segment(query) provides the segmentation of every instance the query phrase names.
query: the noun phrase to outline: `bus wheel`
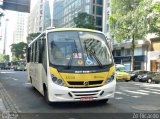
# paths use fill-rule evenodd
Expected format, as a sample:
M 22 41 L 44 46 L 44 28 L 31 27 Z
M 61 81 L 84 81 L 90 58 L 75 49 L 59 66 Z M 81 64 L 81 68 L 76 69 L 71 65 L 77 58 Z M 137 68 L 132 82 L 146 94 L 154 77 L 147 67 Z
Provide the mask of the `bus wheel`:
M 102 99 L 104 100 L 99 100 L 100 103 L 104 104 L 108 102 L 108 99 Z
M 47 103 L 47 104 L 51 105 L 52 103 L 49 101 L 48 96 L 48 92 L 46 88 L 44 88 L 44 98 Z

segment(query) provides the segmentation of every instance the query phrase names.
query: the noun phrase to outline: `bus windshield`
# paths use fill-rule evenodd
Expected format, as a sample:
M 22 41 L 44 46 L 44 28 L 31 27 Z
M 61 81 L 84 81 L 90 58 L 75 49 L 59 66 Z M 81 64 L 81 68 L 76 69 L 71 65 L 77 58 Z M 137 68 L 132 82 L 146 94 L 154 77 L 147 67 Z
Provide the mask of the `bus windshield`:
M 49 57 L 50 63 L 54 65 L 69 66 L 101 66 L 108 65 L 112 63 L 112 57 L 107 45 L 106 42 L 105 36 L 102 34 L 94 32 L 90 32 L 74 31 L 60 31 L 58 32 L 50 32 L 48 33 L 49 53 Z

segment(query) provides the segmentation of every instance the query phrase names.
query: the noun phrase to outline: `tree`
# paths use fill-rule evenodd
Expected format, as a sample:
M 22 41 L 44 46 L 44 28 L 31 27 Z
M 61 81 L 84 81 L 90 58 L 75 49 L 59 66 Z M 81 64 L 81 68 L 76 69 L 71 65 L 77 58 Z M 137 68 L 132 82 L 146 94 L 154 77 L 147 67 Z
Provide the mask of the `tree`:
M 26 57 L 24 56 L 26 52 L 25 49 L 26 51 L 27 44 L 23 42 L 19 42 L 21 43 L 13 44 L 11 45 L 11 49 L 12 55 L 14 58 L 15 59 L 19 59 L 17 60 L 23 59 Z
M 110 17 L 110 24 L 111 32 L 115 39 L 119 42 L 120 42 L 123 40 L 127 40 L 131 39 L 132 40 L 131 53 L 131 70 L 134 70 L 134 54 L 135 44 L 135 40 L 144 39 L 149 30 L 148 24 L 147 17 L 150 12 L 151 6 L 151 0 L 111 0 L 112 15 Z
M 153 5 L 151 11 L 151 12 L 148 16 L 148 20 L 150 29 L 150 33 L 154 33 L 159 36 L 160 36 L 160 2 L 158 1 L 154 4 Z
M 91 15 L 87 13 L 82 12 L 84 13 L 78 13 L 77 17 L 74 17 L 74 22 L 76 26 L 76 27 L 80 28 L 84 28 L 93 29 L 95 28 L 95 21 L 94 16 Z
M 0 62 L 9 62 L 9 55 L 0 54 Z
M 39 31 L 38 33 L 34 33 L 28 34 L 27 39 L 27 43 L 29 43 L 34 40 L 37 36 L 41 34 Z

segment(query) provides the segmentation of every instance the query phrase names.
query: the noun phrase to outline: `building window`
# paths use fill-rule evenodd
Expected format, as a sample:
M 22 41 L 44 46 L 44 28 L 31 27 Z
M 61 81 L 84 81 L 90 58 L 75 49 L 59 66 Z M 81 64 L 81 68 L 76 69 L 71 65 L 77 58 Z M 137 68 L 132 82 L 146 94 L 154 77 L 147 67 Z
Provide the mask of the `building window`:
M 96 17 L 96 25 L 98 26 L 102 26 L 102 18 L 100 17 Z
M 103 4 L 103 0 L 96 0 L 96 4 L 102 5 Z
M 126 49 L 125 51 L 125 55 L 128 56 L 132 55 L 131 54 L 131 50 L 130 49 Z
M 39 27 L 39 31 L 42 31 L 42 27 Z
M 141 70 L 141 62 L 135 62 L 134 65 L 134 70 Z
M 40 10 L 40 14 L 43 14 L 43 12 L 44 11 Z
M 85 12 L 89 14 L 89 5 L 86 5 L 85 8 Z
M 96 15 L 102 15 L 102 7 L 98 6 L 96 8 Z
M 86 0 L 86 3 L 90 3 L 90 0 Z
M 115 56 L 121 56 L 121 51 L 120 50 L 116 50 L 115 52 Z

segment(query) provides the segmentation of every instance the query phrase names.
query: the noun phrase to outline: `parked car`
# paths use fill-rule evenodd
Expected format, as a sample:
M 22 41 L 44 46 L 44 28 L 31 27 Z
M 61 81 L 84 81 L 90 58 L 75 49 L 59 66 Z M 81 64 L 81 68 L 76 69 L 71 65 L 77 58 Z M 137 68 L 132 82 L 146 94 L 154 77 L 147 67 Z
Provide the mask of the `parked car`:
M 124 66 L 125 65 L 117 64 L 116 67 L 116 79 L 119 80 L 123 80 L 127 82 L 130 81 L 130 74 L 126 72 L 125 73 Z
M 136 81 L 139 74 L 140 75 L 148 73 L 148 71 L 140 70 L 136 70 L 134 71 L 127 71 L 127 73 L 129 73 L 131 77 L 131 80 Z
M 160 83 L 160 72 L 156 73 L 152 78 L 152 81 L 156 83 L 156 84 L 159 83 Z
M 15 66 L 14 67 L 14 71 L 26 71 L 26 63 L 23 61 L 17 61 Z
M 140 75 L 139 74 L 137 78 L 139 82 L 146 82 L 151 83 L 153 81 L 152 77 L 155 76 L 156 72 L 152 72 L 148 71 L 148 72 Z
M 5 69 L 5 63 L 0 63 L 0 69 L 3 69 L 1 70 Z

